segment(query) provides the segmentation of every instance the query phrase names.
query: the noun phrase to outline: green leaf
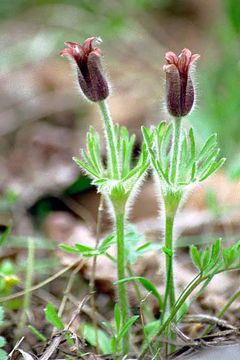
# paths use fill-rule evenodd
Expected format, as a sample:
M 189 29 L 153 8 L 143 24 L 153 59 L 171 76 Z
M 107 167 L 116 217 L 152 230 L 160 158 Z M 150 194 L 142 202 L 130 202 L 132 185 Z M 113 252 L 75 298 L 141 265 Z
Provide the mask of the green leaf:
M 158 250 L 162 249 L 162 245 L 157 243 L 154 243 L 150 241 L 148 242 L 147 242 L 138 247 L 138 248 L 134 251 L 140 255 L 153 250 Z
M 157 146 L 157 157 L 160 162 L 161 162 L 162 156 L 161 152 L 162 150 L 162 143 L 164 136 L 166 123 L 163 120 L 155 130 Z
M 181 169 L 186 167 L 187 165 L 187 158 L 188 144 L 187 137 L 185 131 L 184 132 L 183 139 L 181 147 L 181 149 L 180 164 L 179 168 L 181 172 Z
M 152 139 L 152 135 L 150 129 L 145 128 L 147 127 L 142 126 L 141 128 L 144 140 L 147 146 L 147 147 L 151 147 Z
M 201 178 L 215 162 L 216 159 L 220 151 L 220 149 L 218 148 L 214 150 L 209 154 L 209 155 L 201 164 L 199 167 L 199 172 L 198 176 Z
M 85 172 L 95 179 L 95 178 L 99 178 L 98 174 L 83 161 L 78 158 L 74 157 L 73 156 L 73 161 L 75 161 L 75 162 L 78 166 L 84 170 L 85 170 Z
M 192 245 L 190 249 L 190 252 L 191 258 L 195 267 L 201 271 L 202 269 L 201 261 L 200 258 L 200 254 L 196 246 L 194 245 Z
M 190 157 L 189 162 L 192 163 L 194 161 L 196 152 L 196 148 L 194 134 L 193 128 L 190 128 L 189 132 L 190 146 Z
M 139 317 L 138 315 L 131 317 L 121 329 L 121 330 L 118 335 L 118 340 L 119 340 L 127 333 L 130 328 Z
M 74 247 L 67 245 L 63 244 L 59 244 L 59 247 L 63 250 L 72 253 L 76 253 L 80 254 L 85 257 L 88 257 L 100 255 L 100 253 L 97 249 L 87 246 L 79 244 L 75 244 L 75 247 Z
M 4 245 L 3 244 L 7 239 L 11 232 L 11 228 L 9 225 L 0 236 L 0 246 Z
M 64 325 L 62 321 L 58 315 L 56 310 L 54 306 L 50 303 L 48 303 L 45 309 L 45 317 L 48 322 L 54 326 L 57 330 L 61 330 L 64 329 Z
M 214 261 L 215 262 L 218 258 L 220 253 L 221 247 L 221 239 L 217 239 L 212 246 L 212 250 L 211 257 Z
M 170 257 L 174 256 L 173 255 L 173 253 L 172 249 L 169 248 L 165 246 L 162 246 L 162 251 L 167 255 Z
M 114 353 L 118 352 L 117 345 L 117 341 L 115 336 L 112 336 L 111 341 L 111 352 Z
M 118 334 L 121 326 L 121 317 L 120 310 L 118 304 L 115 304 L 114 311 L 114 316 L 116 328 L 117 335 Z
M 216 133 L 212 135 L 206 140 L 206 141 L 200 152 L 199 157 L 198 155 L 198 160 L 201 161 L 204 157 L 208 155 L 209 152 L 213 150 L 213 148 L 217 145 L 216 142 L 217 138 L 217 134 Z
M 225 163 L 226 159 L 227 158 L 223 158 L 221 159 L 216 163 L 212 164 L 211 166 L 205 174 L 201 177 L 199 181 L 201 182 L 202 181 L 209 177 L 213 172 L 215 172 Z
M 139 281 L 144 288 L 148 291 L 158 300 L 161 309 L 163 304 L 162 298 L 155 285 L 149 280 L 143 277 L 139 276 L 134 276 L 128 278 L 122 279 L 118 281 L 114 282 L 114 284 L 125 283 L 131 281 Z
M 0 349 L 0 360 L 7 360 L 8 358 L 8 356 L 6 352 L 2 349 Z
M 90 252 L 95 251 L 95 248 L 84 245 L 77 243 L 76 242 L 75 246 L 79 252 Z
M 223 249 L 223 257 L 225 268 L 227 268 L 232 264 L 235 259 L 235 252 L 233 248 L 225 248 L 227 249 Z
M 111 234 L 107 236 L 100 244 L 98 248 L 99 252 L 105 252 L 111 245 L 116 243 L 116 239 L 114 234 Z
M 67 245 L 63 244 L 59 244 L 59 248 L 60 248 L 65 251 L 72 253 L 80 253 L 80 252 L 77 248 Z
M 171 121 L 167 126 L 162 143 L 162 147 L 161 151 L 162 157 L 161 161 L 162 165 L 166 168 L 168 165 L 167 161 L 169 152 L 170 144 L 170 137 L 171 139 L 173 125 Z
M 144 331 L 146 334 L 147 335 L 151 335 L 156 332 L 157 329 L 158 331 L 161 325 L 161 322 L 159 320 L 155 320 L 155 321 L 150 322 L 145 325 L 144 327 Z
M 6 343 L 6 341 L 4 337 L 2 336 L 0 336 L 0 348 L 4 347 Z
M 109 337 L 103 330 L 99 329 L 97 329 L 98 340 L 100 349 L 102 354 L 106 354 L 106 355 L 111 353 L 111 345 Z M 84 337 L 92 346 L 96 347 L 96 335 L 94 326 L 88 323 L 86 323 L 85 325 L 84 323 L 83 333 Z
M 206 268 L 209 263 L 210 257 L 210 249 L 208 248 L 206 248 L 205 252 L 202 254 L 204 255 L 202 261 L 202 267 L 203 269 Z
M 41 333 L 33 326 L 32 325 L 28 325 L 28 328 L 40 341 L 45 342 L 47 341 L 47 338 Z
M 221 248 L 221 241 L 222 240 L 218 239 L 212 244 L 211 248 L 211 252 L 210 254 L 210 249 L 209 247 L 204 250 L 206 251 L 202 251 L 201 256 L 201 260 L 202 268 L 205 274 L 212 270 L 214 271 L 215 266 L 218 262 Z
M 191 175 L 191 177 L 190 182 L 194 182 L 196 173 L 196 162 L 194 162 L 192 166 Z
M 161 175 L 159 176 L 164 178 L 163 179 L 167 182 L 165 183 L 170 184 L 168 176 L 168 173 L 165 173 L 161 165 L 160 161 L 157 161 L 156 159 L 156 170 L 158 170 L 158 173 Z

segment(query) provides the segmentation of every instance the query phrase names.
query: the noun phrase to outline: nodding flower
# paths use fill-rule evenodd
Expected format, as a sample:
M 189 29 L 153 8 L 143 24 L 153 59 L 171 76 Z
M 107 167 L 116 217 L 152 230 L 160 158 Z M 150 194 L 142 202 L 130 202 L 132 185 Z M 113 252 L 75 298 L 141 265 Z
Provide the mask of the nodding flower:
M 98 41 L 99 39 L 95 37 L 91 37 L 84 41 L 83 45 L 73 42 L 65 42 L 65 45 L 69 48 L 64 48 L 60 53 L 61 56 L 67 56 L 75 62 L 77 66 L 78 81 L 83 94 L 90 100 L 94 102 L 102 101 L 108 97 L 109 93 L 109 87 L 100 62 L 101 52 L 99 48 L 94 47 L 94 42 Z
M 191 71 L 193 67 L 193 63 L 199 59 L 200 55 L 196 54 L 192 54 L 189 49 L 183 49 L 179 56 L 172 52 L 167 52 L 165 57 L 167 64 L 163 66 L 163 70 L 165 71 L 166 75 L 166 102 L 168 111 L 171 115 L 175 117 L 179 117 L 186 116 L 191 110 L 193 106 L 195 98 L 195 92 L 193 83 L 191 75 Z

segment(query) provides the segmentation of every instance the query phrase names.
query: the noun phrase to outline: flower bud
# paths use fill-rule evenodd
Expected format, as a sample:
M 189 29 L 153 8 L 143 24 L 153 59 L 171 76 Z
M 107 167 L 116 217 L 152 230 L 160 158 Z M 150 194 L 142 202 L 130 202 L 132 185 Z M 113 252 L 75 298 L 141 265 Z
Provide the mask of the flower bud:
M 90 100 L 94 102 L 100 101 L 106 99 L 109 94 L 109 89 L 107 81 L 105 76 L 103 72 L 100 60 L 101 55 L 101 51 L 99 48 L 95 48 L 93 44 L 96 39 L 97 38 L 93 37 L 85 40 L 83 45 L 73 42 L 64 42 L 69 47 L 62 50 L 60 54 L 62 56 L 67 56 L 74 60 L 77 66 L 78 80 L 81 89 L 84 95 Z
M 183 49 L 181 53 L 178 57 L 175 53 L 171 52 L 166 53 L 165 57 L 167 64 L 163 68 L 166 74 L 166 100 L 168 112 L 175 117 L 179 117 L 186 116 L 191 110 L 193 106 L 195 98 L 194 87 L 193 82 L 191 76 L 191 71 L 193 67 L 193 63 L 201 56 L 197 54 L 192 55 L 191 51 L 188 49 Z

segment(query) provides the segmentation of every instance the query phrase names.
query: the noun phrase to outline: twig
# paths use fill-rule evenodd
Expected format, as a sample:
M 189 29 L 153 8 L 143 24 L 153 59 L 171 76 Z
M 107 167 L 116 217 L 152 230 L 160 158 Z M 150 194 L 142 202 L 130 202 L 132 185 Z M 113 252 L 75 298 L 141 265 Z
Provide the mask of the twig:
M 70 292 L 76 275 L 80 270 L 83 266 L 83 262 L 80 260 L 78 265 L 72 272 L 69 278 L 66 289 L 65 289 L 63 298 L 62 299 L 58 312 L 58 316 L 61 318 L 62 315 L 68 298 L 68 296 Z
M 194 340 L 189 337 L 182 332 L 173 322 L 171 325 L 171 327 L 172 329 L 181 340 L 188 345 L 191 343 L 192 344 L 194 344 Z M 196 342 L 196 346 L 198 343 L 199 342 Z
M 62 340 L 63 340 L 66 333 L 67 332 L 68 332 L 70 327 L 78 315 L 80 314 L 81 310 L 84 305 L 89 299 L 91 295 L 88 295 L 84 297 L 84 298 L 78 306 L 72 317 L 69 322 L 62 331 L 53 338 L 53 340 L 48 348 L 47 348 L 39 359 L 40 360 L 48 360 L 56 350 L 60 344 Z
M 237 327 L 233 326 L 226 321 L 218 318 L 217 317 L 203 314 L 199 314 L 201 315 L 189 315 L 184 317 L 183 322 L 192 323 L 207 323 L 212 325 L 216 325 L 229 329 L 233 330 L 237 330 Z
M 19 346 L 22 342 L 23 342 L 24 338 L 23 336 L 15 345 L 13 349 L 9 354 L 7 359 L 11 359 L 16 349 L 17 350 Z
M 88 300 L 92 297 L 92 294 L 87 294 L 89 295 L 86 295 L 78 306 L 72 317 L 69 322 L 64 329 L 64 331 L 68 331 L 70 327 L 76 318 L 81 312 L 83 307 Z
M 107 321 L 107 319 L 106 318 L 96 311 L 95 314 L 95 318 L 98 326 L 103 328 L 109 335 L 113 335 L 112 334 L 109 329 L 103 326 L 103 323 Z M 93 315 L 91 306 L 88 306 L 86 303 L 84 307 L 82 310 L 82 312 L 84 312 L 93 322 Z M 71 294 L 69 294 L 69 301 L 76 306 L 78 303 L 77 299 Z
M 144 312 L 143 304 L 144 306 L 146 301 L 146 300 L 151 293 L 149 292 L 145 297 L 144 299 L 141 299 L 140 304 L 140 318 L 143 332 L 144 336 L 144 337 L 146 340 L 148 344 L 149 348 L 149 350 L 152 356 L 153 356 L 153 351 L 152 346 L 149 342 L 148 336 L 145 329 Z
M 66 196 L 65 196 L 60 199 L 67 205 L 67 207 L 71 210 L 82 219 L 84 220 L 87 225 L 89 229 L 95 228 L 96 224 L 96 222 L 90 211 L 89 211 L 83 206 L 71 198 Z

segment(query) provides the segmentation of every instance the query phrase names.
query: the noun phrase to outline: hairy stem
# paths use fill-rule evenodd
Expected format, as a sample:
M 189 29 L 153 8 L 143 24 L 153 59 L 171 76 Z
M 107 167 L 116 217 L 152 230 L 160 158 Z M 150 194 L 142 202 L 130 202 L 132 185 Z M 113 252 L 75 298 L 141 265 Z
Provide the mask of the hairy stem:
M 118 280 L 125 279 L 125 270 L 126 264 L 125 255 L 124 232 L 124 213 L 120 212 L 120 213 L 116 212 L 116 226 L 117 248 L 117 264 Z M 122 326 L 124 326 L 128 319 L 128 302 L 125 284 L 123 283 L 119 283 L 118 286 L 119 305 L 121 316 L 122 322 Z M 129 336 L 127 332 L 123 338 L 122 343 L 122 355 L 129 353 Z
M 180 158 L 181 140 L 181 122 L 182 122 L 181 118 L 174 118 L 173 123 L 174 134 L 173 135 L 173 141 L 172 156 L 171 161 L 170 176 L 171 184 L 176 185 L 178 179 L 179 165 Z
M 92 272 L 89 285 L 90 289 L 90 293 L 92 293 L 91 300 L 90 298 L 92 310 L 92 316 L 94 327 L 95 333 L 95 337 L 97 353 L 99 353 L 99 341 L 97 323 L 96 316 L 95 285 L 95 279 L 97 264 L 97 256 L 93 256 Z M 97 221 L 96 234 L 96 239 L 95 248 L 96 250 L 99 244 L 101 229 L 101 224 L 103 209 L 103 196 L 101 193 L 98 209 Z
M 113 178 L 118 179 L 119 177 L 118 159 L 117 152 L 117 141 L 114 129 L 113 121 L 112 121 L 111 117 L 106 101 L 100 101 L 98 102 L 102 116 L 104 123 L 105 132 L 106 134 L 107 148 L 109 156 L 109 164 Z
M 164 299 L 163 313 L 162 316 L 163 321 L 165 320 L 166 314 L 170 312 L 173 308 L 175 304 L 175 288 L 174 284 L 173 263 L 173 235 L 174 217 L 166 215 L 165 224 L 165 246 L 170 250 L 170 254 L 166 253 L 165 252 L 166 272 L 166 283 Z M 174 331 L 173 333 L 169 327 L 169 337 L 171 340 L 175 340 L 175 336 Z M 174 349 L 171 345 L 171 351 L 174 351 Z M 166 352 L 168 352 L 167 346 L 166 348 Z
M 173 265 L 173 256 L 169 254 L 165 253 L 166 267 L 166 284 L 164 300 L 164 311 L 169 310 L 174 306 L 175 302 L 175 290 L 174 286 Z M 172 253 L 173 251 L 173 229 L 174 221 L 173 217 L 170 217 L 166 216 L 165 223 L 165 245 Z

